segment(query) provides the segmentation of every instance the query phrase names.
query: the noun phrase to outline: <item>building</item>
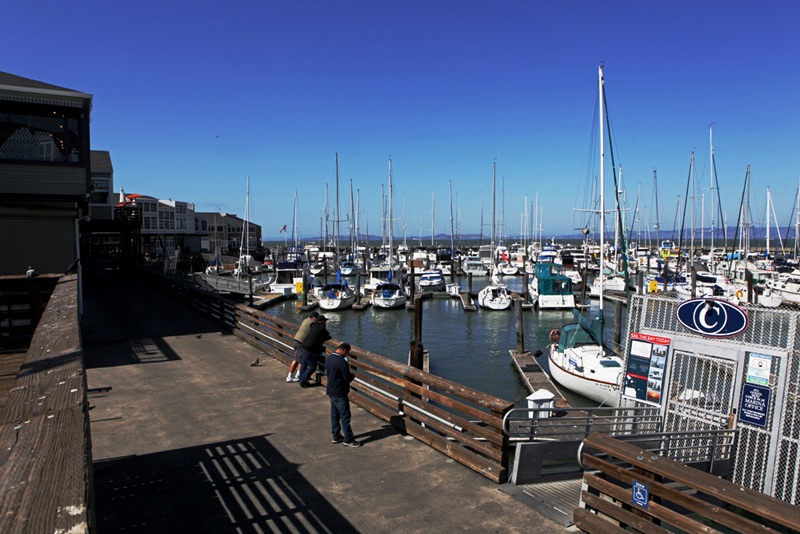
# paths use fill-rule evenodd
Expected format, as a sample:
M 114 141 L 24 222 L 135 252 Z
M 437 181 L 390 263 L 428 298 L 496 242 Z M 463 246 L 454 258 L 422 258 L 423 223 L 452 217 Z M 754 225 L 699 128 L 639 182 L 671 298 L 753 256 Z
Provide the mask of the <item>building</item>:
M 90 118 L 93 95 L 5 73 L 0 71 L 0 228 L 0 275 L 18 275 L 26 273 L 29 266 L 39 273 L 60 273 L 79 268 L 80 253 L 79 240 L 79 222 L 88 216 L 91 185 Z
M 262 231 L 261 226 L 238 217 L 234 214 L 209 212 L 201 212 L 196 214 L 207 223 L 208 234 L 201 246 L 203 250 L 213 254 L 229 255 L 238 256 L 240 249 L 249 250 L 251 255 L 256 251 L 261 249 Z M 247 237 L 246 241 L 242 241 L 245 234 L 245 228 Z
M 135 218 L 141 221 L 138 234 L 141 241 L 141 250 L 147 259 L 165 256 L 186 256 L 200 253 L 202 243 L 207 237 L 207 225 L 205 220 L 195 212 L 193 203 L 168 199 L 159 199 L 155 197 L 139 194 L 126 194 L 121 191 L 117 208 L 118 215 L 123 211 L 136 211 L 140 214 Z

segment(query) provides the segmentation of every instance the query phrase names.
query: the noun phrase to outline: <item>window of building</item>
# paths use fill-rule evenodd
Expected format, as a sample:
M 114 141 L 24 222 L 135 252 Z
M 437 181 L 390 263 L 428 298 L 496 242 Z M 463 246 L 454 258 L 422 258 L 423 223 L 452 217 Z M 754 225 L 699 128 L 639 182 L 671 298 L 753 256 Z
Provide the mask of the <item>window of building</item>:
M 82 109 L 78 108 L 11 102 L 3 102 L 3 110 L 0 114 L 0 160 L 69 163 L 81 163 L 82 159 L 80 140 L 81 134 L 79 125 Z

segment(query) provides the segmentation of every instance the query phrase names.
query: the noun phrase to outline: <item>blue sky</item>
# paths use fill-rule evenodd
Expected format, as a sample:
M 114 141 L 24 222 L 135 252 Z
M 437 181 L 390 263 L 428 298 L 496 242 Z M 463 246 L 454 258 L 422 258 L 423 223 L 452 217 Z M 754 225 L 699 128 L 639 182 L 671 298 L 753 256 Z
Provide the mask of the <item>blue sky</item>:
M 117 190 L 194 202 L 197 210 L 244 214 L 246 179 L 250 176 L 250 219 L 263 226 L 264 237 L 276 236 L 281 225 L 292 225 L 295 192 L 298 199 L 298 234 L 319 235 L 328 184 L 330 219 L 334 219 L 335 153 L 339 154 L 340 211 L 349 212 L 349 181 L 360 197 L 360 228 L 380 234 L 381 185 L 387 186 L 389 156 L 393 162 L 395 236 L 402 235 L 405 213 L 406 234 L 430 236 L 432 218 L 436 233 L 450 233 L 449 187 L 452 182 L 455 219 L 462 233 L 478 233 L 483 209 L 484 235 L 491 233 L 492 165 L 496 160 L 498 233 L 518 235 L 523 211 L 538 197 L 544 236 L 573 234 L 588 218 L 575 208 L 588 208 L 598 166 L 596 119 L 597 67 L 603 62 L 616 163 L 622 167 L 628 207 L 640 206 L 637 234 L 655 223 L 654 168 L 657 172 L 660 228 L 671 229 L 684 199 L 692 150 L 696 151 L 696 220 L 699 225 L 701 194 L 705 201 L 705 226 L 709 226 L 709 125 L 714 124 L 714 150 L 723 210 L 731 225 L 735 224 L 747 167 L 751 165 L 751 212 L 755 224 L 764 224 L 767 186 L 781 227 L 789 224 L 800 176 L 800 71 L 797 2 L 469 1 L 151 1 L 127 2 L 12 0 L 3 7 L 6 21 L 0 40 L 6 50 L 0 70 L 93 94 L 92 148 L 111 152 Z M 607 196 L 612 193 L 607 152 Z

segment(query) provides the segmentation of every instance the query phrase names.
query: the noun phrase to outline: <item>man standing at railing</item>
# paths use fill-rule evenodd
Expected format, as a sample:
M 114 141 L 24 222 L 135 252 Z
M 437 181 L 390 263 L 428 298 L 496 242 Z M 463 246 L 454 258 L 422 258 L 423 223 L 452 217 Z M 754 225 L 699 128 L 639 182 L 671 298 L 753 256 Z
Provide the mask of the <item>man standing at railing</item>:
M 290 365 L 289 372 L 286 378 L 286 382 L 299 382 L 300 369 L 302 360 L 302 343 L 308 334 L 312 322 L 316 321 L 320 314 L 316 310 L 303 320 L 294 337 L 294 347 L 293 360 Z
M 324 315 L 320 315 L 316 321 L 311 322 L 308 333 L 302 343 L 302 361 L 300 370 L 299 383 L 301 387 L 305 388 L 310 387 L 309 380 L 317 368 L 319 359 L 324 351 L 324 343 L 332 337 L 326 329 L 327 319 Z
M 336 351 L 328 356 L 326 360 L 327 381 L 326 392 L 330 399 L 331 411 L 331 421 L 332 443 L 342 443 L 349 447 L 360 447 L 361 443 L 355 440 L 350 422 L 351 416 L 349 399 L 350 383 L 356 378 L 351 371 L 347 360 L 351 347 L 349 343 L 345 342 L 338 346 Z

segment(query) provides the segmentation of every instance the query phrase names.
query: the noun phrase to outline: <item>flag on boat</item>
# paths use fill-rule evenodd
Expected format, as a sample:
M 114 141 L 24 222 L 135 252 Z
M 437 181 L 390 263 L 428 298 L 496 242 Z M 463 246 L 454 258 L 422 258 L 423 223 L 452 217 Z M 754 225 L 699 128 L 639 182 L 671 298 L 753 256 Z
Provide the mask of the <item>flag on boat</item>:
M 509 259 L 505 251 L 501 251 L 501 255 L 503 260 L 505 261 L 509 261 Z
M 279 233 L 282 233 L 286 231 L 287 229 L 287 225 L 284 225 L 280 228 Z

